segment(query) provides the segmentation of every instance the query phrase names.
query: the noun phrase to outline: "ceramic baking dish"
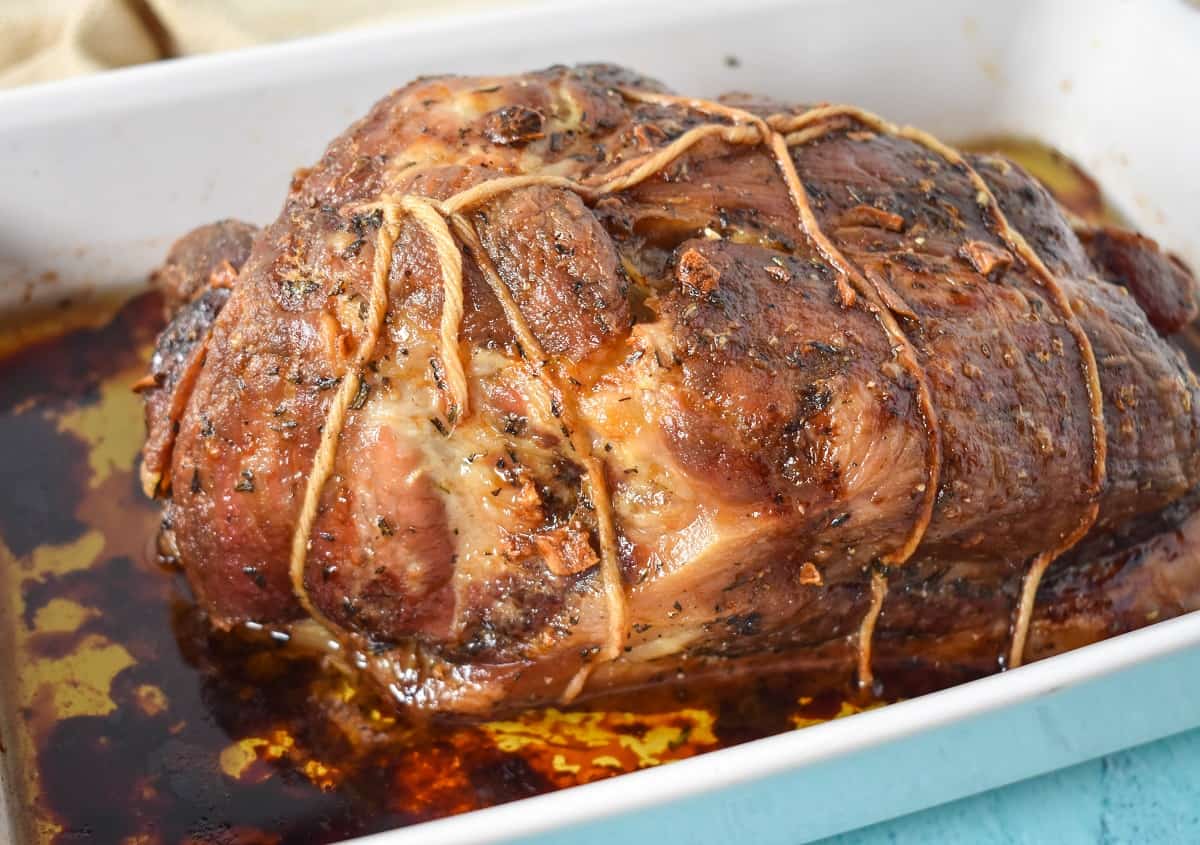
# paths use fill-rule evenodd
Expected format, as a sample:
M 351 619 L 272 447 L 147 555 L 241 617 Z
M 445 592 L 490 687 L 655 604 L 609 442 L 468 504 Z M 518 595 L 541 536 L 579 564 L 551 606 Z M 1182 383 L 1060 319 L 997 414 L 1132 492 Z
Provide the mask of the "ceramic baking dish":
M 708 95 L 739 88 L 793 101 L 846 100 L 950 138 L 1011 133 L 1035 137 L 1069 152 L 1095 176 L 1134 224 L 1200 266 L 1200 150 L 1183 140 L 1200 137 L 1194 86 L 1200 75 L 1200 8 L 1183 0 L 1142 3 L 1010 2 L 707 2 L 660 0 L 595 4 L 563 3 L 376 29 L 225 55 L 180 61 L 0 94 L 0 307 L 85 293 L 142 279 L 174 237 L 200 223 L 229 216 L 262 222 L 274 217 L 293 167 L 316 160 L 326 142 L 386 91 L 421 73 L 518 71 L 558 62 L 605 60 L 628 64 L 687 92 Z M 914 700 L 633 774 L 372 837 L 380 845 L 518 840 L 582 843 L 619 840 L 803 842 L 1009 782 L 1200 725 L 1200 616 L 1193 614 L 1032 665 Z M 0 812 L 0 840 L 9 820 Z

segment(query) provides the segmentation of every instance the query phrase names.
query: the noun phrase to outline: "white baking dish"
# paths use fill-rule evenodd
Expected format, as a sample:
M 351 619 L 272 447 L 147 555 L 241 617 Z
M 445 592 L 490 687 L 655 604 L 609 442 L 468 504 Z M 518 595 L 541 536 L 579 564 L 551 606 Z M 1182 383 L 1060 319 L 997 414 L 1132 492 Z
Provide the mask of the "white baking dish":
M 659 0 L 546 6 L 340 35 L 227 55 L 168 63 L 0 95 L 0 306 L 137 281 L 154 265 L 171 239 L 195 225 L 228 215 L 263 222 L 277 213 L 292 168 L 315 160 L 326 142 L 388 90 L 421 73 L 517 71 L 557 62 L 608 60 L 629 64 L 692 94 L 744 89 L 793 100 L 853 102 L 950 138 L 1007 132 L 1033 136 L 1068 151 L 1099 179 L 1135 224 L 1200 266 L 1200 150 L 1184 140 L 1200 137 L 1194 87 L 1200 76 L 1200 10 L 1183 0 L 1146 3 L 1022 2 L 791 3 Z M 797 843 L 975 792 L 1200 724 L 1200 615 L 1193 614 L 1019 670 L 839 721 L 598 783 L 375 837 L 374 843 L 481 842 L 538 836 L 540 841 L 744 841 Z

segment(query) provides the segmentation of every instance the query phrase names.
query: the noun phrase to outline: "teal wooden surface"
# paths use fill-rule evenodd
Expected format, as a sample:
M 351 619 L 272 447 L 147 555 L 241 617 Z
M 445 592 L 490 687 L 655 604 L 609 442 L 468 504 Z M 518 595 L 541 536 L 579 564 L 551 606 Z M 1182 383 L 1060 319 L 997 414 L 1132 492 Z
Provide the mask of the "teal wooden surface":
M 1200 730 L 1194 730 L 1130 750 L 857 831 L 822 840 L 821 845 L 890 845 L 894 843 L 969 842 L 978 845 L 1010 845 L 1120 843 L 1200 843 Z

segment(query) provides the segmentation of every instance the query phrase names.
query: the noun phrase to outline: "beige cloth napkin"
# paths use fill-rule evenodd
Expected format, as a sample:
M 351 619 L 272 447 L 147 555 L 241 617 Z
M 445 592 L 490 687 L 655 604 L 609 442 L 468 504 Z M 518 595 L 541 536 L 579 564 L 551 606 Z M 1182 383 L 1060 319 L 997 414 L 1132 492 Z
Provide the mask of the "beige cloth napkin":
M 175 56 L 212 52 L 338 30 L 361 27 L 380 21 L 429 16 L 483 8 L 523 4 L 531 0 L 0 0 L 0 88 L 63 78 Z

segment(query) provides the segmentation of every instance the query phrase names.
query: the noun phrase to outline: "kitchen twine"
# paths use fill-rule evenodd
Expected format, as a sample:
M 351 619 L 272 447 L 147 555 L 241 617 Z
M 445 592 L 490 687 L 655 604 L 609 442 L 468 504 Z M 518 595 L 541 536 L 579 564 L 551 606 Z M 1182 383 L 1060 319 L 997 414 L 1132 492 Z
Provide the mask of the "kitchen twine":
M 465 419 L 470 412 L 467 382 L 458 344 L 463 310 L 462 248 L 474 257 L 516 337 L 525 366 L 544 392 L 531 398 L 544 411 L 560 418 L 568 433 L 568 443 L 584 467 L 588 496 L 595 507 L 601 553 L 600 572 L 607 610 L 606 637 L 597 654 L 574 674 L 559 697 L 566 704 L 579 694 L 596 664 L 618 658 L 626 640 L 627 604 L 619 566 L 613 505 L 602 466 L 575 421 L 573 408 L 559 384 L 560 370 L 543 350 L 482 245 L 467 212 L 492 198 L 532 185 L 569 189 L 588 202 L 632 187 L 663 170 L 702 140 L 716 137 L 731 145 L 762 145 L 768 148 L 784 181 L 804 235 L 838 274 L 837 289 L 842 304 L 849 308 L 861 298 L 889 336 L 895 358 L 915 380 L 919 409 L 928 437 L 923 495 L 912 530 L 899 547 L 883 556 L 871 572 L 870 601 L 857 636 L 857 673 L 860 687 L 873 686 L 871 651 L 874 631 L 888 592 L 887 569 L 907 562 L 921 542 L 932 516 L 941 470 L 941 440 L 929 382 L 912 345 L 885 303 L 903 302 L 883 279 L 869 280 L 834 245 L 819 226 L 789 150 L 853 123 L 921 145 L 967 176 L 975 190 L 977 203 L 989 213 L 995 233 L 1031 267 L 1076 341 L 1083 361 L 1090 402 L 1093 454 L 1090 491 L 1093 500 L 1077 527 L 1055 548 L 1035 557 L 1026 570 L 1011 633 L 1008 668 L 1021 665 L 1039 584 L 1049 564 L 1086 534 L 1098 516 L 1097 496 L 1104 483 L 1107 451 L 1099 377 L 1093 349 L 1058 281 L 1018 231 L 1012 228 L 984 180 L 959 153 L 920 129 L 898 126 L 860 108 L 842 105 L 818 106 L 799 114 L 781 113 L 763 117 L 718 102 L 618 87 L 627 100 L 689 109 L 732 122 L 696 125 L 659 150 L 625 162 L 597 179 L 576 180 L 545 174 L 528 174 L 490 179 L 440 201 L 416 195 L 382 196 L 376 202 L 354 205 L 353 211 L 377 210 L 383 213 L 376 241 L 365 336 L 330 402 L 292 538 L 289 570 L 294 592 L 302 607 L 338 641 L 338 626 L 314 605 L 303 576 L 321 492 L 334 466 L 339 437 L 385 323 L 392 252 L 404 222 L 415 223 L 433 243 L 439 263 L 443 295 L 438 351 L 444 378 L 439 380 L 451 426 Z

